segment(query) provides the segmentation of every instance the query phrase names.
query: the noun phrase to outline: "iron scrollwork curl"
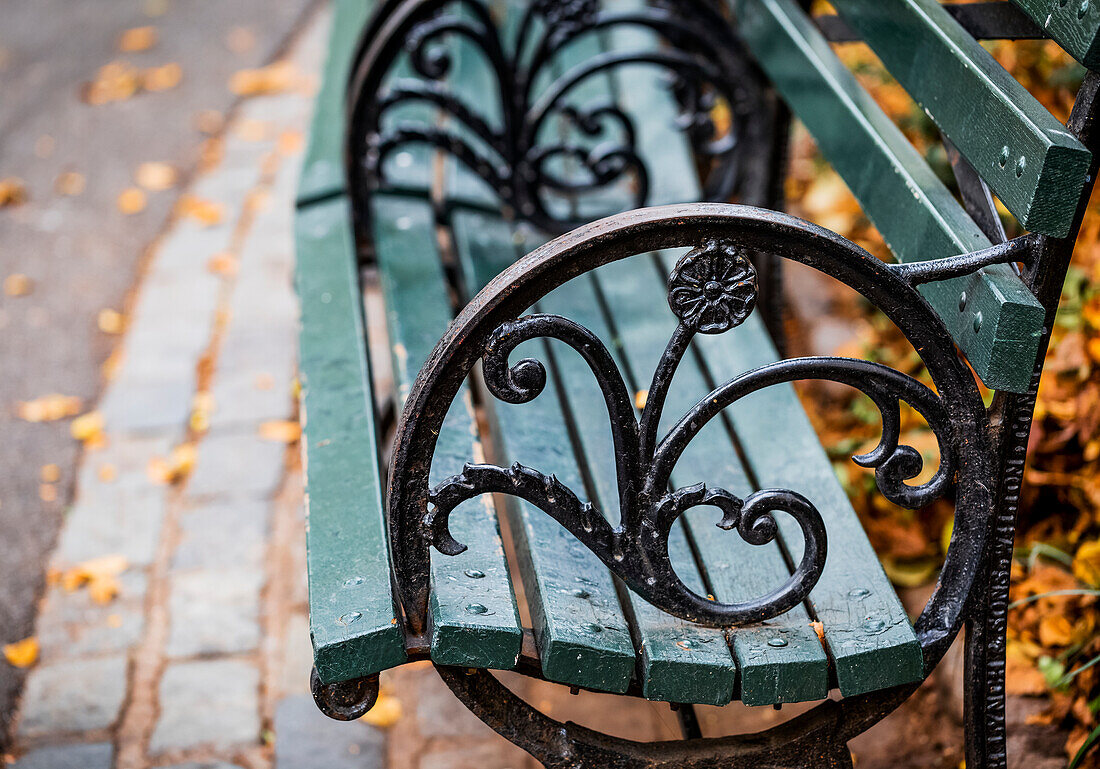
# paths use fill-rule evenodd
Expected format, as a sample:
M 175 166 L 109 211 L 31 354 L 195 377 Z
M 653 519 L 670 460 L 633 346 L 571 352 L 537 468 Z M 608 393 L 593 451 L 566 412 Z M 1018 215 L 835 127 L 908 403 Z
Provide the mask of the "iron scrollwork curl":
M 741 249 L 731 241 L 712 238 L 682 256 L 668 279 L 668 305 L 680 320 L 656 369 L 641 416 L 636 417 L 624 378 L 601 340 L 588 329 L 562 316 L 542 314 L 528 315 L 500 324 L 488 338 L 482 357 L 485 384 L 494 397 L 514 405 L 530 402 L 542 392 L 548 379 L 544 363 L 531 357 L 508 363 L 517 346 L 536 338 L 553 338 L 573 348 L 587 363 L 602 393 L 610 421 L 617 466 L 619 525 L 614 527 L 601 511 L 552 476 L 518 463 L 508 468 L 487 464 L 471 464 L 430 491 L 420 533 L 442 553 L 455 556 L 467 548 L 450 534 L 449 517 L 459 504 L 487 492 L 520 497 L 552 517 L 593 552 L 636 593 L 667 612 L 705 624 L 726 625 L 763 620 L 782 614 L 805 599 L 825 568 L 827 532 L 821 516 L 810 500 L 789 489 L 762 489 L 742 498 L 723 488 L 698 484 L 669 491 L 671 470 L 693 437 L 724 409 L 760 388 L 807 378 L 826 378 L 858 388 L 870 397 L 882 413 L 883 437 L 877 448 L 854 458 L 858 464 L 875 468 L 879 487 L 890 500 L 913 508 L 942 495 L 956 472 L 950 446 L 941 440 L 942 463 L 932 479 L 917 487 L 905 483 L 919 474 L 924 464 L 915 449 L 900 443 L 900 402 L 909 402 L 941 436 L 948 434 L 947 415 L 936 394 L 915 380 L 879 364 L 850 359 L 802 358 L 759 367 L 708 392 L 658 443 L 657 430 L 674 373 L 696 334 L 721 334 L 741 324 L 754 309 L 757 294 L 755 269 Z M 789 578 L 766 594 L 739 604 L 721 603 L 693 592 L 677 577 L 667 550 L 671 527 L 684 512 L 696 506 L 714 506 L 721 514 L 718 527 L 735 531 L 750 545 L 768 545 L 780 532 L 773 514 L 791 515 L 801 529 L 804 550 Z
M 409 394 L 394 450 L 390 479 L 390 525 L 399 590 L 412 627 L 426 617 L 428 549 L 457 554 L 464 546 L 452 536 L 448 519 L 461 502 L 489 492 L 521 497 L 560 523 L 638 594 L 666 612 L 702 624 L 722 627 L 777 616 L 805 598 L 822 572 L 826 558 L 826 527 L 812 500 L 791 489 L 761 489 L 742 497 L 710 483 L 672 489 L 670 475 L 689 444 L 711 420 L 756 391 L 805 379 L 831 380 L 862 391 L 878 407 L 882 422 L 882 437 L 876 446 L 852 459 L 873 470 L 880 493 L 899 505 L 915 509 L 953 491 L 956 507 L 954 534 L 936 592 L 915 625 L 928 661 L 937 660 L 960 625 L 963 600 L 973 586 L 989 526 L 992 482 L 985 409 L 973 377 L 960 361 L 947 329 L 906 278 L 842 237 L 790 216 L 742 206 L 695 204 L 636 210 L 588 225 L 547 244 L 503 272 L 464 309 L 429 359 Z M 548 380 L 547 365 L 533 357 L 511 360 L 519 345 L 540 337 L 570 346 L 586 361 L 606 405 L 616 456 L 619 523 L 614 526 L 595 504 L 538 467 L 470 464 L 460 473 L 430 488 L 428 478 L 436 438 L 449 405 L 478 361 L 491 396 L 520 405 L 540 396 Z M 781 360 L 754 368 L 715 386 L 661 436 L 657 430 L 676 369 L 698 334 L 722 334 L 746 322 L 757 301 L 756 273 L 746 254 L 762 252 L 797 261 L 835 277 L 877 305 L 913 344 L 930 372 L 935 389 L 880 363 L 848 358 L 806 357 Z M 646 401 L 638 415 L 625 380 L 608 348 L 588 329 L 562 316 L 523 313 L 564 282 L 611 261 L 682 246 L 691 247 L 670 272 L 666 299 L 678 322 L 653 373 Z M 789 516 L 801 530 L 802 553 L 789 552 L 795 565 L 788 579 L 766 594 L 740 604 L 723 604 L 690 591 L 676 575 L 668 556 L 668 534 L 679 516 L 699 505 L 716 508 L 719 525 L 754 545 L 769 543 L 787 529 L 780 516 Z M 900 436 L 903 401 L 925 420 L 938 442 L 939 466 L 924 480 L 922 456 Z
M 752 153 L 750 142 L 738 143 L 761 99 L 728 21 L 706 0 L 677 3 L 666 1 L 621 10 L 605 9 L 598 0 L 532 1 L 522 14 L 516 34 L 507 44 L 486 6 L 477 0 L 410 0 L 391 9 L 391 23 L 378 24 L 353 83 L 353 104 L 349 143 L 351 183 L 356 195 L 401 186 L 386 161 L 400 148 L 415 144 L 429 145 L 452 156 L 489 186 L 517 215 L 550 233 L 563 232 L 592 217 L 577 218 L 574 207 L 579 196 L 615 188 L 631 197 L 613 204 L 615 210 L 647 204 L 651 175 L 639 153 L 633 119 L 607 96 L 580 103 L 585 83 L 626 66 L 650 66 L 665 73 L 682 111 L 675 122 L 690 135 L 698 158 L 707 165 L 707 199 L 728 200 L 738 182 L 739 155 Z M 475 99 L 457 92 L 449 83 L 459 45 L 473 50 L 492 73 L 494 94 L 478 93 Z M 564 66 L 562 51 L 584 36 L 597 36 L 606 43 L 620 27 L 645 30 L 657 41 L 632 47 L 613 45 L 581 62 Z M 424 117 L 408 117 L 410 103 L 430 106 Z M 394 74 L 405 59 L 409 73 Z

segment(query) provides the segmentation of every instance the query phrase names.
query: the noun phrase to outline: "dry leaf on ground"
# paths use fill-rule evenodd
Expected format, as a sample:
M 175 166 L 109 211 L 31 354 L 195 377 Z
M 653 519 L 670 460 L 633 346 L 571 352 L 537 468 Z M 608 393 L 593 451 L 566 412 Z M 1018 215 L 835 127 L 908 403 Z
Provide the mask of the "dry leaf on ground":
M 129 61 L 117 60 L 100 67 L 93 80 L 85 84 L 82 91 L 82 99 L 89 104 L 98 105 L 129 99 L 140 90 L 142 83 L 141 71 Z
M 60 579 L 61 586 L 68 592 L 72 592 L 86 585 L 92 601 L 103 606 L 113 600 L 121 592 L 118 577 L 129 568 L 128 560 L 120 554 L 112 554 L 85 561 L 63 572 Z
M 253 96 L 279 93 L 290 89 L 302 81 L 294 63 L 283 60 L 260 68 L 240 70 L 232 75 L 229 82 L 229 89 L 238 96 Z
M 168 457 L 155 457 L 148 462 L 147 473 L 151 480 L 158 483 L 175 483 L 187 477 L 193 469 L 197 458 L 197 451 L 194 443 L 187 442 L 176 446 Z
M 5 295 L 15 297 L 28 295 L 33 289 L 33 282 L 26 275 L 19 273 L 15 273 L 4 279 L 3 288 Z
M 142 86 L 149 91 L 164 91 L 175 87 L 181 82 L 183 73 L 181 66 L 177 63 L 168 63 L 163 65 L 146 69 L 142 74 Z
M 145 209 L 147 202 L 145 193 L 140 188 L 130 187 L 119 194 L 116 203 L 118 210 L 125 215 L 131 215 L 136 214 Z
M 212 226 L 220 222 L 223 217 L 223 207 L 218 203 L 192 195 L 184 195 L 177 204 L 176 212 L 179 216 L 196 220 L 205 226 Z
M 403 709 L 400 700 L 393 696 L 383 692 L 379 694 L 376 704 L 362 716 L 361 720 L 373 726 L 385 729 L 393 726 L 400 720 L 403 714 Z
M 10 644 L 3 645 L 3 654 L 9 664 L 17 668 L 27 668 L 32 666 L 38 661 L 40 646 L 37 637 L 32 636 Z
M 104 425 L 104 419 L 98 411 L 92 411 L 75 418 L 69 428 L 72 437 L 83 442 L 87 447 L 100 446 L 106 441 L 103 433 Z
M 152 26 L 145 26 L 128 29 L 120 35 L 117 47 L 120 52 L 127 53 L 146 51 L 152 48 L 158 42 L 158 33 L 156 28 Z
M 1092 540 L 1080 545 L 1073 562 L 1073 572 L 1075 577 L 1082 582 L 1092 587 L 1100 588 L 1100 540 Z
M 22 401 L 17 404 L 16 411 L 18 417 L 29 422 L 43 422 L 54 421 L 79 414 L 83 404 L 79 397 L 53 393 L 28 401 Z
M 28 198 L 26 187 L 22 179 L 15 177 L 0 178 L 0 208 L 18 205 L 26 202 Z
M 292 443 L 299 439 L 301 430 L 299 423 L 295 421 L 287 420 L 280 420 L 278 421 L 270 421 L 262 423 L 259 428 L 259 434 L 262 439 L 275 442 Z
M 219 252 L 210 258 L 207 263 L 207 269 L 212 273 L 227 276 L 231 276 L 237 273 L 239 265 L 239 261 L 237 257 L 230 252 Z
M 42 466 L 40 469 L 40 481 L 47 483 L 56 483 L 60 478 L 60 467 L 56 464 L 51 463 Z
M 161 191 L 169 189 L 176 185 L 178 178 L 177 170 L 173 166 L 162 162 L 144 162 L 139 165 L 135 173 L 135 180 L 141 187 L 151 191 Z
M 110 334 L 118 334 L 123 331 L 125 324 L 124 316 L 116 310 L 109 308 L 105 308 L 100 310 L 97 316 L 97 323 L 98 327 L 102 332 Z

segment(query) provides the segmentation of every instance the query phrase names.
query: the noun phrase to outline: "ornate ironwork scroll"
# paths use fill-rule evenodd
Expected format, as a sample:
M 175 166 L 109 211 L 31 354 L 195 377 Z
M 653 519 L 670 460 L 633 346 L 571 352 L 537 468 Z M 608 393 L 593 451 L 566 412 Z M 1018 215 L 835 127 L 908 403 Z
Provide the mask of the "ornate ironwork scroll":
M 803 379 L 827 379 L 859 389 L 873 401 L 882 416 L 882 438 L 875 448 L 852 459 L 874 470 L 879 490 L 892 502 L 915 509 L 949 492 L 959 475 L 985 472 L 988 460 L 974 453 L 982 441 L 960 431 L 964 423 L 978 424 L 985 417 L 974 381 L 959 363 L 941 322 L 901 276 L 835 234 L 846 263 L 815 241 L 824 231 L 792 218 L 748 208 L 718 205 L 644 210 L 598 222 L 547 245 L 501 275 L 463 312 L 426 366 L 408 400 L 391 469 L 391 524 L 399 575 L 406 546 L 415 541 L 453 556 L 466 548 L 451 535 L 448 518 L 460 503 L 487 492 L 520 497 L 559 522 L 639 595 L 665 611 L 701 624 L 725 626 L 777 616 L 804 599 L 821 574 L 826 558 L 826 527 L 811 500 L 789 489 L 762 489 L 742 498 L 721 487 L 701 484 L 669 490 L 673 467 L 693 438 L 726 408 L 757 390 Z M 696 334 L 721 334 L 741 324 L 755 308 L 757 291 L 755 270 L 745 254 L 759 249 L 829 270 L 880 306 L 910 337 L 933 373 L 938 393 L 911 377 L 877 363 L 847 358 L 809 357 L 783 360 L 745 372 L 708 392 L 663 436 L 657 435 L 667 393 L 678 366 Z M 543 391 L 548 377 L 544 363 L 533 358 L 509 361 L 516 347 L 534 338 L 554 339 L 571 347 L 586 361 L 606 405 L 614 444 L 617 473 L 619 525 L 613 526 L 603 512 L 550 474 L 522 465 L 469 464 L 462 472 L 429 489 L 426 479 L 438 424 L 454 396 L 450 389 L 480 360 L 487 389 L 496 398 L 515 405 L 530 402 Z M 654 372 L 646 403 L 637 417 L 624 379 L 605 345 L 589 329 L 558 315 L 520 313 L 569 277 L 636 252 L 694 244 L 676 264 L 668 280 L 668 304 L 679 321 Z M 777 538 L 776 515 L 789 515 L 800 525 L 804 546 L 790 577 L 766 594 L 739 604 L 723 604 L 692 592 L 677 576 L 667 553 L 670 528 L 683 512 L 698 505 L 717 508 L 720 528 L 734 530 L 749 544 L 762 545 Z M 921 415 L 938 439 L 940 466 L 928 481 L 913 483 L 924 467 L 920 453 L 900 441 L 900 405 L 904 401 Z M 989 480 L 958 490 L 959 505 L 971 516 L 956 523 L 964 528 L 981 526 L 988 515 Z M 957 628 L 958 606 L 944 616 Z M 961 566 L 970 580 L 977 559 Z M 949 556 L 946 572 L 960 565 Z
M 607 10 L 596 0 L 533 0 L 522 15 L 514 35 L 506 40 L 487 6 L 477 0 L 412 0 L 389 7 L 389 22 L 379 27 L 361 62 L 352 87 L 354 98 L 349 136 L 351 181 L 354 194 L 402 186 L 402 181 L 387 161 L 398 149 L 421 143 L 444 151 L 481 179 L 520 217 L 549 232 L 563 232 L 591 219 L 596 193 L 616 191 L 606 213 L 647 204 L 651 174 L 639 153 L 634 120 L 608 96 L 585 100 L 585 85 L 622 67 L 645 66 L 661 70 L 682 109 L 676 123 L 690 135 L 698 157 L 709 168 L 705 182 L 707 199 L 727 200 L 738 183 L 739 157 L 755 151 L 743 139 L 753 110 L 759 111 L 760 87 L 734 41 L 731 24 L 707 0 L 663 1 L 626 10 Z M 467 93 L 454 86 L 456 80 L 469 81 L 470 73 L 454 78 L 458 56 L 470 54 L 492 73 L 490 92 Z M 601 40 L 601 53 L 566 66 L 563 52 L 585 37 Z M 643 30 L 650 42 L 637 45 L 607 44 L 619 29 Z M 587 200 L 585 216 L 576 211 L 581 200 Z

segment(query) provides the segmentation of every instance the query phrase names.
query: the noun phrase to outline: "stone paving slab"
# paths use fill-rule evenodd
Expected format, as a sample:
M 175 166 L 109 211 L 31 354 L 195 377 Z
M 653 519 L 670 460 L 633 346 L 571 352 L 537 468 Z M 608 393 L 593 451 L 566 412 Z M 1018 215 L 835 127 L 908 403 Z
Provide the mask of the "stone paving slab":
M 37 666 L 28 677 L 24 690 L 18 735 L 23 739 L 43 737 L 60 731 L 76 732 L 106 729 L 116 722 L 126 693 L 127 658 L 121 654 L 106 657 L 73 660 Z
M 110 769 L 113 758 L 113 750 L 110 743 L 96 743 L 90 744 L 57 745 L 40 748 L 31 751 L 13 765 L 12 769 Z
M 235 659 L 171 663 L 166 669 L 160 684 L 161 714 L 149 744 L 151 753 L 156 754 L 168 751 L 204 747 L 224 750 L 257 742 L 260 736 L 259 697 L 260 675 L 255 665 Z

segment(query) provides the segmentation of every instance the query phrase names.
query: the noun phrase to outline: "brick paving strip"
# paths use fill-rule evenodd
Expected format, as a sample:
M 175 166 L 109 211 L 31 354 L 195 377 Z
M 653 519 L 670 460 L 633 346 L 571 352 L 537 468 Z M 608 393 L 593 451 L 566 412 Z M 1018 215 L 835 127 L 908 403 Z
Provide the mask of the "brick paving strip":
M 53 583 L 41 604 L 35 632 L 41 643 L 40 661 L 28 676 L 17 721 L 14 768 L 23 769 L 256 768 L 278 766 L 338 766 L 348 756 L 359 766 L 381 766 L 383 735 L 366 724 L 328 726 L 308 698 L 309 641 L 306 621 L 301 479 L 295 447 L 259 436 L 265 422 L 295 419 L 293 387 L 298 308 L 291 280 L 293 263 L 292 209 L 300 155 L 291 138 L 304 134 L 312 108 L 312 95 L 298 90 L 246 99 L 225 132 L 222 162 L 197 178 L 187 194 L 221 205 L 222 218 L 211 226 L 182 215 L 156 245 L 135 296 L 121 362 L 100 403 L 107 445 L 84 451 L 75 499 L 49 567 L 57 573 L 103 555 L 126 558 L 117 599 L 96 605 L 85 588 L 71 592 Z M 316 13 L 288 54 L 299 70 L 315 78 L 323 59 L 329 14 Z M 198 447 L 193 473 L 181 484 L 156 483 L 146 471 L 151 460 L 190 440 Z M 202 389 L 214 400 L 208 429 L 194 433 L 190 421 L 196 395 Z M 207 259 L 223 251 L 239 257 L 237 274 L 214 274 Z M 285 744 L 274 747 L 274 734 L 286 731 Z

